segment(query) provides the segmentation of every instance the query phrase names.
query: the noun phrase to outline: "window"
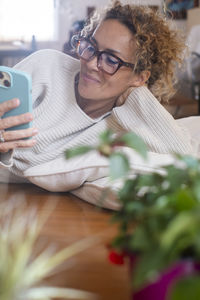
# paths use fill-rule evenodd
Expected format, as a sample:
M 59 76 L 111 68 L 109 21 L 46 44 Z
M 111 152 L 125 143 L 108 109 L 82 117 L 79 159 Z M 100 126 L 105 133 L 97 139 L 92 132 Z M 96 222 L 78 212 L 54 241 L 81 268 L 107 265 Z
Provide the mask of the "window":
M 51 40 L 55 39 L 55 17 L 54 0 L 0 0 L 0 41 L 21 40 L 26 41 L 30 41 L 33 35 L 35 35 L 37 41 L 44 41 Z

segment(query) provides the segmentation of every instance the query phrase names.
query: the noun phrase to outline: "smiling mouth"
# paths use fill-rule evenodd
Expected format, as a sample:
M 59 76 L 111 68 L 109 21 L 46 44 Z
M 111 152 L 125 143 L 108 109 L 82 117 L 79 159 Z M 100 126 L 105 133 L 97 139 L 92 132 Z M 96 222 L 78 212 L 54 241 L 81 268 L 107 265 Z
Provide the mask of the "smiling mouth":
M 86 73 L 82 73 L 81 76 L 84 81 L 94 83 L 100 83 L 100 80 L 99 80 L 92 76 Z

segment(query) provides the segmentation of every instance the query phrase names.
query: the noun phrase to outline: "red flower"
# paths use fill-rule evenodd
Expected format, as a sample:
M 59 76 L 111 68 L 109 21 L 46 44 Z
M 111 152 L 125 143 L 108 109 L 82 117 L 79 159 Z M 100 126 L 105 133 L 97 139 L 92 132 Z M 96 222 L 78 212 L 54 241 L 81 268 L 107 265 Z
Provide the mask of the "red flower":
M 109 252 L 109 254 L 108 258 L 111 263 L 120 265 L 124 264 L 124 255 L 125 257 L 124 253 L 119 253 L 112 250 L 112 251 Z

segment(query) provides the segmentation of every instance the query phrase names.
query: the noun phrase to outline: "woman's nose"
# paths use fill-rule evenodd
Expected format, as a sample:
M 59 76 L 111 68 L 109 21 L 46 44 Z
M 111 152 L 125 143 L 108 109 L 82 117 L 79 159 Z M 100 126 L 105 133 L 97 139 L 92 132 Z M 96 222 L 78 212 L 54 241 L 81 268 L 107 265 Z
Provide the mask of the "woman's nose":
M 93 69 L 91 70 L 99 71 L 98 66 L 98 61 L 97 56 L 94 56 L 92 59 L 86 62 L 88 69 Z

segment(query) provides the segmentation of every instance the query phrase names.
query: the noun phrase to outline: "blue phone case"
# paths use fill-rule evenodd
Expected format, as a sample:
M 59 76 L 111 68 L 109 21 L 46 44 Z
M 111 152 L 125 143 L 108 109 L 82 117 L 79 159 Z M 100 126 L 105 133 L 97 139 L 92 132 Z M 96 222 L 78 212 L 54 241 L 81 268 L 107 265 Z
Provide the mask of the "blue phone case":
M 19 115 L 28 112 L 32 112 L 32 90 L 31 77 L 27 74 L 24 72 L 7 67 L 3 66 L 0 66 L 0 103 L 14 98 L 18 98 L 20 100 L 20 104 L 18 107 L 11 110 L 5 113 L 2 117 L 3 118 Z M 13 130 L 24 129 L 32 127 L 32 122 L 31 122 L 19 125 L 6 129 L 7 130 Z

